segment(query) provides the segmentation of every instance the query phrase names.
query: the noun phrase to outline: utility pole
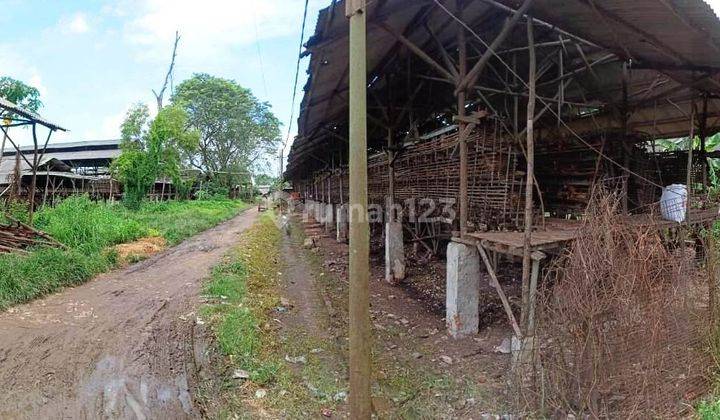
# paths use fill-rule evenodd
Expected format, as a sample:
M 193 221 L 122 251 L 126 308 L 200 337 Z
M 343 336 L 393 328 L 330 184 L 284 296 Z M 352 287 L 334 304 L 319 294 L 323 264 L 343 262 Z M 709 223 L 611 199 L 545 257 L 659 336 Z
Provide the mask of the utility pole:
M 351 419 L 370 419 L 372 411 L 371 406 L 371 357 L 369 302 L 369 233 L 367 203 L 367 91 L 366 46 L 366 0 L 347 0 L 346 5 L 346 15 L 349 19 L 349 164 L 350 170 L 349 191 L 349 323 L 350 413 Z

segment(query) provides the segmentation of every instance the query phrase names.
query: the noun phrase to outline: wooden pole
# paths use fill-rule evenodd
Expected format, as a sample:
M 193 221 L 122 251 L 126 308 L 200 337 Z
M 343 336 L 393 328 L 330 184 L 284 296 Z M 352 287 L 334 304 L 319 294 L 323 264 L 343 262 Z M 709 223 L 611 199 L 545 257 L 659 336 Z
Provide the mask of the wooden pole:
M 699 123 L 700 127 L 700 133 L 699 131 L 700 139 L 700 155 L 702 167 L 702 175 L 703 191 L 707 191 L 708 179 L 707 175 L 708 170 L 706 145 L 707 129 L 707 116 L 708 100 L 708 96 L 706 93 L 703 98 L 703 108 L 701 118 Z
M 388 162 L 388 197 L 386 201 L 387 208 L 386 215 L 387 219 L 386 222 L 391 222 L 395 221 L 396 217 L 394 210 L 395 196 L 395 182 L 394 159 L 395 155 L 393 133 L 393 129 L 389 127 L 387 129 L 387 144 L 388 150 L 387 154 Z
M 3 134 L 3 138 L 2 143 L 0 147 L 0 164 L 2 163 L 4 156 L 5 149 L 7 138 L 8 140 L 7 132 L 4 131 Z
M 48 190 L 49 184 L 50 173 L 50 169 L 49 165 L 48 165 L 46 173 L 46 177 L 44 190 L 43 195 L 43 207 L 45 207 L 47 203 Z
M 477 244 L 477 248 L 480 255 L 490 276 L 492 285 L 496 290 L 502 302 L 505 311 L 515 334 L 519 339 L 522 338 L 522 333 L 514 315 L 508 299 L 503 290 L 497 278 L 497 276 L 493 267 L 482 244 Z
M 367 104 L 366 0 L 348 0 L 346 4 L 346 15 L 349 19 L 349 162 L 350 171 L 349 232 L 349 351 L 350 391 L 349 395 L 350 415 L 351 419 L 370 419 L 372 414 L 371 389 L 371 339 L 369 305 L 369 231 L 367 205 Z
M 693 143 L 695 132 L 695 106 L 694 101 L 691 104 L 690 125 L 690 129 L 688 141 L 688 152 L 687 167 L 686 186 L 687 190 L 686 209 L 686 213 L 685 220 L 688 225 L 690 224 L 691 194 L 692 196 L 692 176 L 693 154 Z M 683 243 L 683 250 L 685 247 Z
M 629 210 L 629 188 L 631 157 L 632 149 L 629 144 L 628 122 L 629 114 L 628 102 L 629 76 L 627 62 L 623 62 L 622 69 L 622 107 L 621 111 L 622 125 L 622 150 L 624 159 L 623 164 L 624 175 L 622 205 L 623 207 L 623 214 L 627 215 Z
M 521 6 L 513 13 L 512 17 L 505 22 L 500 32 L 489 46 L 478 61 L 470 71 L 460 75 L 460 81 L 456 89 L 456 94 L 474 85 L 477 79 L 488 62 L 512 31 L 519 19 L 529 10 L 534 0 L 525 0 Z M 461 19 L 463 17 L 457 16 Z
M 534 176 L 534 118 L 536 95 L 536 58 L 535 54 L 533 26 L 532 18 L 528 18 L 527 23 L 527 29 L 529 60 L 529 76 L 528 80 L 529 92 L 529 96 L 527 108 L 527 133 L 526 158 L 527 162 L 525 200 L 524 222 L 525 226 L 524 235 L 522 285 L 522 302 L 521 323 L 526 329 L 527 315 L 529 308 L 529 295 L 531 260 L 531 241 L 533 221 L 533 198 Z
M 468 155 L 465 129 L 467 124 L 463 120 L 465 113 L 466 89 L 456 89 L 457 103 L 458 125 L 459 136 L 460 174 L 459 180 L 460 236 L 464 237 L 467 232 L 468 210 Z M 458 83 L 464 79 L 467 73 L 467 47 L 465 30 L 462 25 L 458 25 L 458 62 L 459 74 Z M 462 20 L 462 14 L 463 4 L 462 0 L 456 0 L 458 18 Z
M 30 190 L 29 195 L 29 207 L 28 224 L 32 226 L 35 208 L 35 196 L 37 176 L 38 157 L 38 144 L 36 132 L 36 124 L 32 123 L 32 132 L 34 148 L 33 158 L 32 173 L 32 177 Z

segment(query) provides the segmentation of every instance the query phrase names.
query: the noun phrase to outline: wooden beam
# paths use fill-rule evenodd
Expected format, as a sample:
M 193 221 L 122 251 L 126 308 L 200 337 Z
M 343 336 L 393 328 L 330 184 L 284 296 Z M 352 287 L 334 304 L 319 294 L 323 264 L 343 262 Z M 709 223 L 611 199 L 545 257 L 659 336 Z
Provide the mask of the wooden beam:
M 551 30 L 561 35 L 565 36 L 578 42 L 580 42 L 593 47 L 599 48 L 601 47 L 597 44 L 574 34 L 565 31 L 559 28 L 555 25 L 536 18 L 532 18 L 535 24 L 542 26 Z M 496 8 L 504 11 L 510 13 L 515 13 L 517 10 L 507 6 L 494 0 L 479 0 Z M 525 14 L 524 17 L 528 17 Z
M 481 244 L 477 244 L 477 248 L 484 263 L 487 271 L 491 279 L 491 284 L 496 290 L 502 302 L 504 308 L 514 332 L 517 338 L 520 339 L 523 337 L 522 332 L 514 315 L 508 299 L 503 290 L 498 280 L 495 272 L 485 250 Z
M 431 58 L 430 56 L 404 36 L 397 32 L 384 22 L 373 23 L 394 37 L 416 55 L 437 71 L 441 75 L 445 78 L 451 81 L 455 81 L 455 78 L 451 72 Z
M 458 85 L 456 89 L 456 94 L 461 91 L 467 89 L 467 87 L 473 85 L 491 57 L 496 53 L 496 51 L 510 34 L 511 31 L 522 16 L 528 11 L 534 0 L 525 0 L 519 9 L 517 9 L 509 20 L 505 22 L 504 26 L 474 67 L 469 71 Z
M 435 42 L 438 49 L 442 57 L 446 67 L 453 75 L 456 81 L 459 77 L 457 67 L 443 45 L 427 22 L 426 21 L 425 27 L 431 38 Z

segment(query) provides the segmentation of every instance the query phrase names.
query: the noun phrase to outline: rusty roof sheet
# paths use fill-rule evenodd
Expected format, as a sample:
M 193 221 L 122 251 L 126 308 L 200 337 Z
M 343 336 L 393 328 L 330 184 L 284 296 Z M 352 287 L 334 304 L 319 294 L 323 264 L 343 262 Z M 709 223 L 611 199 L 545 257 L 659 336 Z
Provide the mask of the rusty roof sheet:
M 697 90 L 720 95 L 720 22 L 708 4 L 701 0 L 535 0 L 529 14 L 574 36 L 596 44 L 605 53 L 615 54 L 617 59 L 598 66 L 596 70 L 595 92 L 580 92 L 578 88 L 569 88 L 565 99 L 579 101 L 581 96 L 598 103 L 616 103 L 622 99 L 622 93 L 618 86 L 618 78 L 622 68 L 621 60 L 627 60 L 631 65 L 629 100 L 638 106 L 629 121 L 630 128 L 657 137 L 683 136 L 688 131 L 691 100 L 697 97 Z M 345 1 L 333 1 L 331 5 L 320 12 L 315 33 L 306 45 L 311 58 L 308 70 L 309 75 L 298 121 L 298 136 L 291 147 L 287 172 L 295 170 L 314 153 L 321 154 L 323 130 L 341 126 L 347 118 L 348 21 L 344 15 Z M 458 24 L 431 0 L 370 2 L 367 13 L 369 86 L 376 82 L 378 69 L 396 54 L 396 39 L 374 23 L 382 22 L 417 45 L 432 46 L 431 38 L 418 18 L 426 19 L 434 27 L 441 42 L 452 44 Z M 491 40 L 508 15 L 507 8 L 516 9 L 522 0 L 476 0 L 467 3 L 463 18 L 487 40 Z M 569 121 L 570 126 L 579 132 L 591 130 L 599 124 L 606 129 L 618 125 L 608 116 L 588 116 Z M 717 131 L 720 126 L 720 102 L 712 96 L 708 103 L 708 131 Z M 519 27 L 500 49 L 523 45 L 515 42 L 523 35 Z M 667 93 L 661 101 L 654 100 L 655 91 Z M 440 1 L 451 9 L 453 2 Z M 588 82 L 589 74 L 582 76 Z

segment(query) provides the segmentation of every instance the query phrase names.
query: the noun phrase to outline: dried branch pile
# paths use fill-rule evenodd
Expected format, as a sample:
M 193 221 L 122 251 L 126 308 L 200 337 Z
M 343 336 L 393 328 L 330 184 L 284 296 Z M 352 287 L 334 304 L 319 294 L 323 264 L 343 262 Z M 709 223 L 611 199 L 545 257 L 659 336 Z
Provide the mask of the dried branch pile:
M 709 388 L 709 371 L 714 366 L 707 342 L 713 331 L 708 309 L 708 276 L 693 263 L 694 249 L 676 245 L 673 251 L 657 230 L 632 227 L 619 223 L 617 217 L 618 202 L 613 196 L 595 200 L 580 235 L 567 255 L 561 258 L 549 272 L 536 334 L 539 344 L 536 355 L 537 369 L 531 391 L 523 393 L 527 402 L 537 402 L 549 414 L 572 413 L 578 416 L 589 415 L 593 418 L 665 418 L 679 416 L 692 401 Z
M 38 246 L 45 246 L 62 248 L 66 247 L 47 234 L 31 227 L 16 220 L 12 219 L 10 225 L 4 225 L 0 224 L 0 253 L 25 253 L 27 248 Z

